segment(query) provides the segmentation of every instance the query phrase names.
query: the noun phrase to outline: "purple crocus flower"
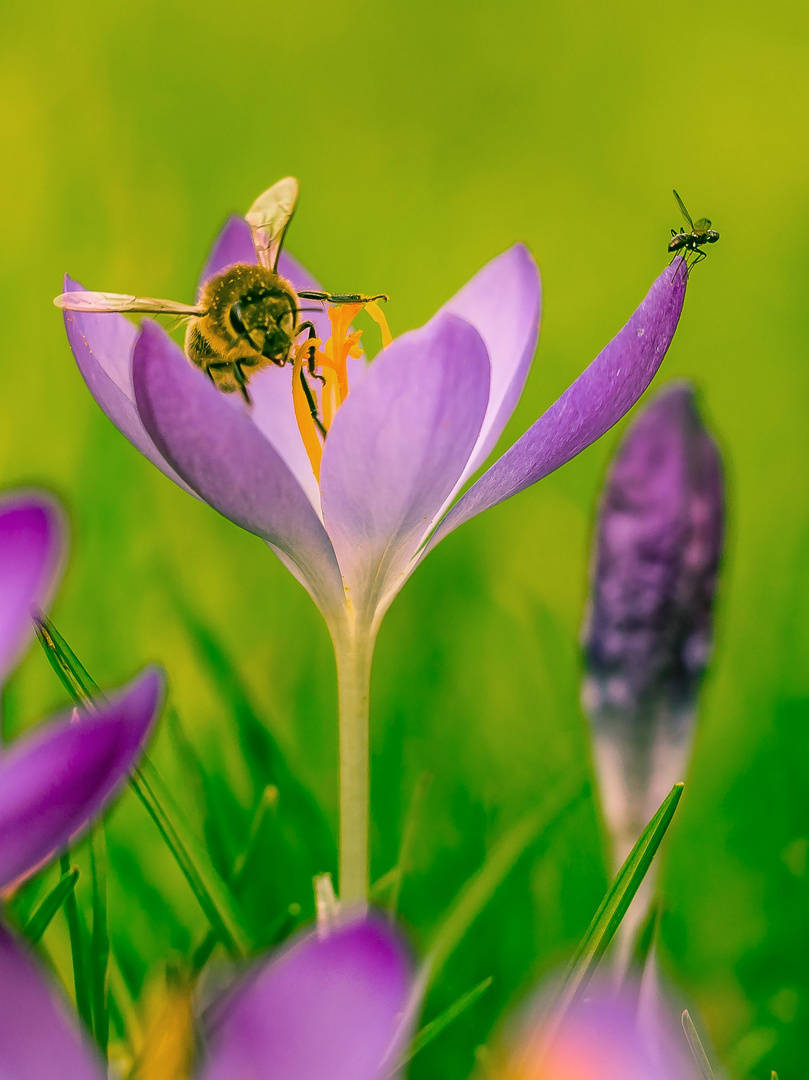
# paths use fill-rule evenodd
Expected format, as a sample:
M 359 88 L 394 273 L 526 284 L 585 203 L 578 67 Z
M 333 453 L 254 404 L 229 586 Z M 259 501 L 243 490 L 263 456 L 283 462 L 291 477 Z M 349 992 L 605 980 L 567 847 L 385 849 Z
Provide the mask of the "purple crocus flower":
M 629 988 L 617 995 L 604 983 L 590 984 L 586 996 L 577 1000 L 554 1027 L 552 1036 L 545 1021 L 532 1018 L 515 1040 L 515 1046 L 499 1076 L 501 1080 L 697 1080 L 699 1075 L 681 1032 L 661 999 L 652 1013 L 648 1010 L 639 1018 L 637 1007 L 637 992 L 631 993 Z
M 0 893 L 33 872 L 82 832 L 103 810 L 119 790 L 137 760 L 158 711 L 163 692 L 163 677 L 156 669 L 148 669 L 95 712 L 77 719 L 73 711 L 38 726 L 33 733 L 17 740 L 0 759 Z
M 377 1080 L 392 1073 L 390 1062 L 385 1063 L 409 987 L 409 962 L 395 931 L 380 921 L 368 920 L 339 927 L 323 940 L 314 935 L 298 941 L 276 958 L 255 968 L 230 995 L 206 1033 L 206 1051 L 195 1073 L 199 1080 L 362 1080 Z M 0 1074 L 19 1080 L 39 1080 L 51 1076 L 72 1080 L 103 1080 L 107 1072 L 68 1015 L 60 995 L 8 933 L 0 929 Z
M 0 498 L 0 687 L 4 683 L 26 649 L 34 633 L 32 611 L 47 605 L 59 576 L 66 543 L 64 520 L 60 507 L 47 494 L 32 491 L 6 492 Z
M 455 502 L 461 488 L 486 461 L 512 413 L 526 380 L 536 346 L 540 311 L 540 283 L 536 265 L 526 248 L 518 244 L 488 264 L 425 325 L 398 337 L 368 366 L 351 356 L 346 328 L 331 311 L 332 335 L 323 355 L 349 354 L 337 409 L 330 407 L 328 435 L 321 449 L 295 409 L 291 365 L 267 367 L 250 377 L 251 404 L 217 389 L 158 325 L 146 320 L 138 330 L 121 315 L 65 311 L 69 341 L 87 385 L 112 422 L 167 475 L 237 524 L 263 539 L 310 593 L 328 622 L 337 658 L 341 723 L 341 896 L 345 901 L 364 898 L 367 879 L 367 719 L 370 667 L 376 633 L 390 603 L 427 552 L 463 522 L 530 486 L 582 451 L 622 417 L 648 386 L 669 346 L 681 312 L 688 277 L 681 259 L 662 273 L 627 324 L 553 406 Z M 236 264 L 257 262 L 248 222 L 233 217 L 217 241 L 200 283 Z M 298 292 L 317 289 L 317 283 L 284 252 L 277 269 Z M 320 311 L 311 317 L 323 342 L 329 337 L 328 320 Z M 69 279 L 67 291 L 81 291 Z
M 621 862 L 672 785 L 683 778 L 695 717 L 696 696 L 711 653 L 714 596 L 723 539 L 723 481 L 718 447 L 701 422 L 691 385 L 676 382 L 658 395 L 635 419 L 617 452 L 604 487 L 596 536 L 590 609 L 584 634 L 585 673 L 583 699 L 591 724 L 607 822 L 615 840 L 617 859 Z

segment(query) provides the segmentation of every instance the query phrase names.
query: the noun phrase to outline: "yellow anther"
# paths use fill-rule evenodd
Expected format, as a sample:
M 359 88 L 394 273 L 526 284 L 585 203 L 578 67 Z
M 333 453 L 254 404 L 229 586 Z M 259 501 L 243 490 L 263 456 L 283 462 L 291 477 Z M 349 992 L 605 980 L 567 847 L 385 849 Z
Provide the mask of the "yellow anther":
M 299 350 L 293 364 L 292 383 L 293 404 L 296 419 L 303 443 L 315 477 L 319 482 L 322 453 L 322 446 L 316 421 L 312 414 L 312 409 L 303 381 L 305 377 L 303 370 L 307 354 L 305 349 Z
M 380 329 L 383 344 L 383 348 L 388 346 L 392 340 L 392 336 L 385 316 L 377 301 L 369 301 L 365 306 L 370 317 L 376 322 Z
M 170 985 L 150 994 L 147 1009 L 143 1046 L 131 1075 L 133 1080 L 188 1080 L 191 1074 L 195 1045 L 194 1013 L 191 992 L 187 986 Z

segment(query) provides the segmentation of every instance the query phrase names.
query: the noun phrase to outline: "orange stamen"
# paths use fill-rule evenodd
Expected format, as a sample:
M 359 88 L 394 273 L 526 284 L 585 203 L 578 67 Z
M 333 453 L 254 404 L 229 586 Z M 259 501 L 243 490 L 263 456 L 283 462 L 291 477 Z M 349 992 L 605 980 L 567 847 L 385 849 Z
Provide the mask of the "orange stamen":
M 385 316 L 379 306 L 378 301 L 369 301 L 365 306 L 368 314 L 377 324 L 380 328 L 381 335 L 384 349 L 392 342 L 392 336 Z

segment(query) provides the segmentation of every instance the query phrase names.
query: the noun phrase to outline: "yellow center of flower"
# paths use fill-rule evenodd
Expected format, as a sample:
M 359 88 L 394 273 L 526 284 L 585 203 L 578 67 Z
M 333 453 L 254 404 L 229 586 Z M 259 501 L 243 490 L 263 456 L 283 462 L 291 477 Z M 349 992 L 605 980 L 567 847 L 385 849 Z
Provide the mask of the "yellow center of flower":
M 191 1075 L 196 1039 L 192 996 L 188 986 L 178 983 L 153 988 L 147 999 L 143 1039 L 130 1080 L 187 1080 Z
M 364 353 L 359 343 L 363 331 L 351 331 L 351 322 L 363 307 L 380 328 L 384 348 L 392 341 L 385 317 L 376 300 L 330 306 L 328 312 L 332 334 L 323 344 L 319 338 L 310 338 L 297 346 L 294 354 L 292 386 L 294 411 L 302 440 L 315 476 L 319 480 L 323 445 L 335 415 L 349 394 L 347 363 L 349 357 L 359 359 Z

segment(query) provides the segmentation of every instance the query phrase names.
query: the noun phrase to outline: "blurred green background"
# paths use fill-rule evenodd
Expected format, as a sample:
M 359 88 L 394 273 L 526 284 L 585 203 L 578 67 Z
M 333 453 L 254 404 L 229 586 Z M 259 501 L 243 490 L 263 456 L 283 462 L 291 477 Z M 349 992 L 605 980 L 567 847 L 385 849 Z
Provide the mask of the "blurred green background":
M 676 185 L 694 216 L 710 215 L 723 237 L 691 282 L 682 324 L 659 378 L 692 377 L 727 459 L 730 515 L 715 660 L 705 689 L 693 768 L 665 855 L 664 955 L 671 974 L 707 1023 L 714 1045 L 737 1076 L 800 1075 L 809 1025 L 809 886 L 809 695 L 807 594 L 809 590 L 809 329 L 805 285 L 809 231 L 809 7 L 795 2 L 569 3 L 242 3 L 46 1 L 5 5 L 0 46 L 3 364 L 1 483 L 46 485 L 65 500 L 74 533 L 69 571 L 54 610 L 54 620 L 101 684 L 119 684 L 147 660 L 165 663 L 184 729 L 211 773 L 210 805 L 228 805 L 227 786 L 234 791 L 228 843 L 237 851 L 254 792 L 234 739 L 233 711 L 185 610 L 208 627 L 243 681 L 246 708 L 270 724 L 294 771 L 336 825 L 334 678 L 326 630 L 305 594 L 260 543 L 183 494 L 134 451 L 100 413 L 77 374 L 52 300 L 66 270 L 90 287 L 190 300 L 205 255 L 222 221 L 282 174 L 299 176 L 303 197 L 287 245 L 330 289 L 385 289 L 394 333 L 419 324 L 489 258 L 520 238 L 535 252 L 544 282 L 543 326 L 537 362 L 503 445 L 514 439 L 569 383 L 629 316 L 665 263 Z M 544 797 L 567 770 L 590 768 L 578 696 L 578 642 L 594 501 L 616 432 L 557 474 L 455 534 L 433 554 L 394 605 L 381 633 L 373 689 L 373 862 L 376 875 L 392 866 L 411 793 L 424 770 L 434 775 L 418 817 L 415 853 L 400 905 L 416 943 L 422 943 L 498 835 Z M 474 1008 L 414 1063 L 414 1077 L 467 1075 L 475 1047 L 504 1008 L 570 954 L 606 885 L 597 813 L 589 797 L 581 801 L 520 861 L 445 972 L 426 1009 L 432 1015 L 489 974 L 494 984 Z M 139 806 L 128 795 L 111 821 L 113 941 L 134 980 L 200 935 L 202 920 Z M 5 696 L 6 725 L 18 731 L 64 699 L 42 656 L 34 650 Z M 182 802 L 191 800 L 164 724 L 157 752 Z M 302 888 L 267 851 L 266 881 L 286 903 Z

